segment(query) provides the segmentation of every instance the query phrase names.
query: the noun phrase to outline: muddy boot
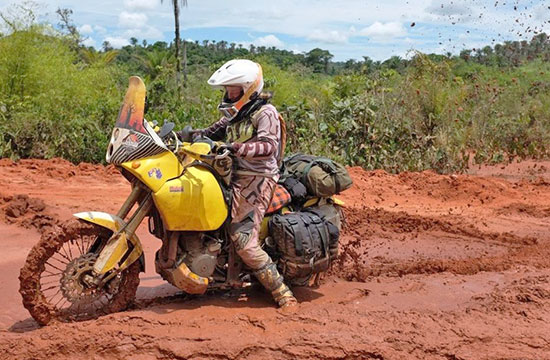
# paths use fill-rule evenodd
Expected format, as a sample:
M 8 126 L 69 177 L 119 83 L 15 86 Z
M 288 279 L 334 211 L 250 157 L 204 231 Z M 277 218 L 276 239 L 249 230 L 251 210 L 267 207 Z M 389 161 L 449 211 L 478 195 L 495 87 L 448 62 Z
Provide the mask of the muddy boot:
M 254 274 L 259 281 L 272 295 L 275 301 L 281 309 L 290 311 L 290 308 L 296 308 L 298 303 L 292 292 L 284 282 L 283 276 L 278 271 L 275 263 L 270 262 L 262 268 L 254 272 Z

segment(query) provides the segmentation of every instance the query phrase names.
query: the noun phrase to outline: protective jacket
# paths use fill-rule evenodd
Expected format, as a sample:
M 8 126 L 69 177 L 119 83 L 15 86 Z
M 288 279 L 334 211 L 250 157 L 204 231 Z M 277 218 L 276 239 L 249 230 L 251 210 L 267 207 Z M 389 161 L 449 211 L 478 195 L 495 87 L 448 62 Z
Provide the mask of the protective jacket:
M 278 179 L 279 169 L 278 163 L 282 154 L 281 143 L 281 125 L 278 113 L 273 105 L 268 104 L 266 100 L 259 99 L 248 104 L 234 119 L 230 120 L 224 117 L 206 129 L 202 131 L 202 135 L 210 138 L 215 141 L 224 141 L 233 145 L 237 162 L 237 174 L 248 172 L 271 177 L 276 181 Z

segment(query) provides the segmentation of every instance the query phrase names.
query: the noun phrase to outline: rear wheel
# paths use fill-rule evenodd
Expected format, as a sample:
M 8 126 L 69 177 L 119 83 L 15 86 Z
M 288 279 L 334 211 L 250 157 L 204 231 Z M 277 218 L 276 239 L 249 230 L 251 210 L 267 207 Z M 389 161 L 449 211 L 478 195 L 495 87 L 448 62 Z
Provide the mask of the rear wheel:
M 108 229 L 78 220 L 71 220 L 44 234 L 39 242 L 32 248 L 20 273 L 20 292 L 23 298 L 23 304 L 37 322 L 43 326 L 54 320 L 69 321 L 90 319 L 104 314 L 125 310 L 134 299 L 139 283 L 140 264 L 138 260 L 115 277 L 106 285 L 100 288 L 94 285 L 92 273 L 93 265 L 98 256 L 98 249 L 97 244 L 108 239 L 112 233 Z

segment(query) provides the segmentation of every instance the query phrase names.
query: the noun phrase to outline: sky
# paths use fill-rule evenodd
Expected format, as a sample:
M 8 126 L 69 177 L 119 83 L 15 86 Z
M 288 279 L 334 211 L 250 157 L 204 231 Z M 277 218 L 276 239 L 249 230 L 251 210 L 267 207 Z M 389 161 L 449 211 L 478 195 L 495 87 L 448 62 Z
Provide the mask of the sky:
M 270 46 L 302 53 L 318 47 L 330 51 L 336 61 L 352 59 L 362 60 L 364 55 L 376 60 L 384 60 L 395 55 L 403 57 L 411 56 L 413 50 L 431 53 L 458 53 L 463 49 L 472 49 L 512 40 L 530 40 L 537 32 L 544 31 L 550 34 L 550 0 L 413 0 L 405 1 L 387 0 L 383 1 L 365 0 L 280 0 L 276 1 L 254 0 L 188 0 L 188 6 L 181 9 L 180 24 L 182 38 L 193 41 L 214 40 L 251 46 Z M 152 43 L 156 41 L 171 42 L 174 38 L 174 21 L 171 0 L 106 0 L 67 1 L 62 0 L 37 0 L 40 5 L 41 20 L 57 24 L 56 8 L 73 9 L 72 17 L 87 45 L 99 48 L 106 40 L 115 48 L 127 45 L 132 37 Z M 0 12 L 7 12 L 10 5 L 22 2 L 15 0 L 0 0 Z

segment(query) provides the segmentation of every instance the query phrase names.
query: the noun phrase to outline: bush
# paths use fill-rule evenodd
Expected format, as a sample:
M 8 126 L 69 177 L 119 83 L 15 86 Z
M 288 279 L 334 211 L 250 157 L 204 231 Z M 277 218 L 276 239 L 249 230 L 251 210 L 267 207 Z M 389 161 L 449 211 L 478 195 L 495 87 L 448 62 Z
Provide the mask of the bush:
M 347 164 L 392 171 L 433 169 L 442 172 L 465 170 L 471 155 L 476 162 L 494 162 L 529 157 L 548 157 L 550 140 L 550 64 L 540 59 L 510 68 L 467 61 L 461 58 L 418 54 L 406 62 L 394 57 L 378 66 L 371 61 L 368 70 L 352 63 L 341 74 L 331 75 L 315 72 L 316 67 L 308 66 L 305 57 L 269 49 L 261 53 L 221 46 L 190 44 L 192 62 L 185 89 L 178 86 L 172 49 L 165 43 L 143 46 L 128 46 L 119 51 L 101 52 L 76 46 L 74 37 L 67 38 L 47 25 L 37 25 L 31 13 L 31 19 L 6 23 L 11 27 L 0 36 L 0 157 L 31 157 L 46 158 L 60 156 L 74 162 L 84 161 L 103 162 L 107 142 L 126 88 L 129 75 L 139 75 L 145 79 L 150 107 L 147 118 L 162 123 L 165 119 L 176 122 L 178 129 L 189 123 L 196 128 L 206 127 L 220 117 L 217 107 L 222 94 L 210 88 L 205 82 L 214 70 L 230 57 L 248 57 L 262 64 L 266 90 L 274 92 L 273 102 L 287 121 L 288 139 L 287 152 L 304 152 L 328 156 Z

